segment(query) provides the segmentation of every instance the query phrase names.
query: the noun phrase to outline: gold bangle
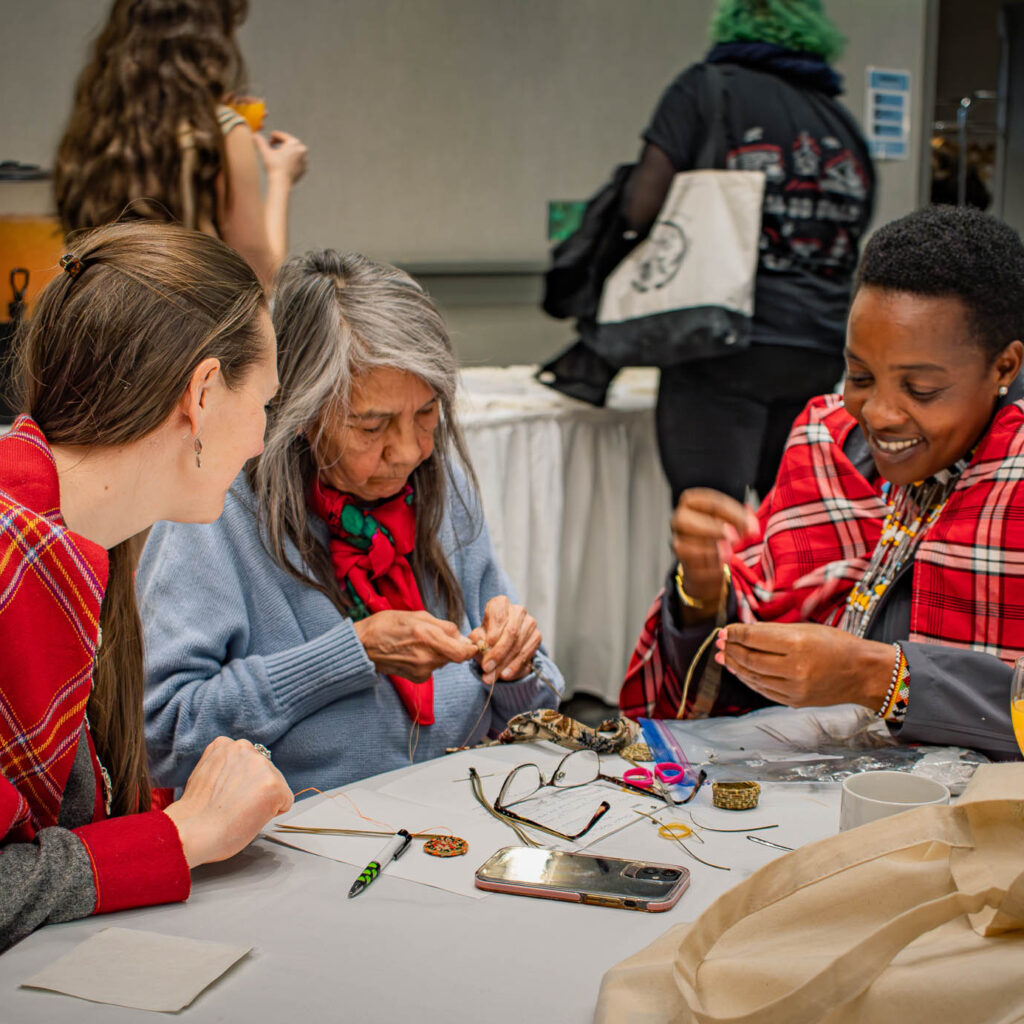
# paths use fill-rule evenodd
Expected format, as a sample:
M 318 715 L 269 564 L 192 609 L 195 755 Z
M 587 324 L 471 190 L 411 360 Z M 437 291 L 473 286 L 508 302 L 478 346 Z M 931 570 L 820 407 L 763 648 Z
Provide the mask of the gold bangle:
M 675 586 L 677 595 L 682 604 L 686 607 L 698 610 L 702 610 L 713 606 L 710 601 L 704 601 L 693 597 L 686 592 L 684 585 L 684 574 L 682 564 L 677 562 L 675 574 Z M 724 563 L 722 567 L 723 577 L 723 585 L 718 598 L 714 605 L 715 608 L 719 607 L 727 593 L 731 579 L 731 573 L 728 565 Z
M 703 609 L 707 606 L 707 602 L 694 598 L 685 591 L 684 584 L 684 576 L 682 564 L 678 561 L 675 572 L 675 586 L 677 595 L 683 606 L 696 609 Z

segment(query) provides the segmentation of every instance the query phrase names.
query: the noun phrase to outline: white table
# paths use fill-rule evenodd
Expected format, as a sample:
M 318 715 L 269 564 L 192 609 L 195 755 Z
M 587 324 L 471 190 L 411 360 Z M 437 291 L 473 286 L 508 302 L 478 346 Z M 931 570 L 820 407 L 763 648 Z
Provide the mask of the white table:
M 44 991 L 20 989 L 18 984 L 103 927 L 114 926 L 254 946 L 252 953 L 182 1012 L 181 1019 L 198 1024 L 221 1022 L 349 1021 L 361 1024 L 450 1021 L 520 1024 L 529 1018 L 573 1024 L 591 1021 L 602 974 L 610 967 L 643 947 L 672 925 L 694 919 L 718 894 L 781 853 L 734 836 L 708 834 L 700 855 L 734 866 L 728 873 L 694 863 L 643 820 L 597 845 L 602 852 L 680 864 L 691 869 L 691 886 L 672 911 L 650 914 L 497 894 L 475 900 L 383 874 L 363 896 L 349 901 L 345 893 L 360 869 L 260 839 L 231 861 L 196 870 L 189 903 L 142 909 L 43 928 L 0 956 L 0 1019 L 21 1024 L 115 1024 L 159 1020 L 148 1012 L 92 1003 Z M 790 847 L 834 833 L 838 822 L 838 786 L 821 784 L 796 789 L 806 795 L 807 814 L 763 835 Z M 794 791 L 790 785 L 766 785 L 758 810 L 740 816 L 711 808 L 709 786 L 690 804 L 703 824 L 750 825 L 771 821 L 778 802 Z M 494 748 L 483 753 L 515 764 L 538 757 L 550 765 L 566 752 L 547 743 Z M 359 784 L 376 789 L 415 769 L 407 768 Z M 468 785 L 453 798 L 453 807 L 472 805 Z M 602 765 L 618 773 L 626 763 L 606 756 Z M 480 753 L 469 751 L 456 755 L 468 766 Z M 469 851 L 479 864 L 494 851 Z
M 485 513 L 498 555 L 524 604 L 537 619 L 546 641 L 567 681 L 567 695 L 581 690 L 616 704 L 628 661 L 646 614 L 668 566 L 670 494 L 658 460 L 653 414 L 657 385 L 657 370 L 633 369 L 619 373 L 604 409 L 565 396 L 534 381 L 532 366 L 463 369 L 458 411 L 481 487 Z

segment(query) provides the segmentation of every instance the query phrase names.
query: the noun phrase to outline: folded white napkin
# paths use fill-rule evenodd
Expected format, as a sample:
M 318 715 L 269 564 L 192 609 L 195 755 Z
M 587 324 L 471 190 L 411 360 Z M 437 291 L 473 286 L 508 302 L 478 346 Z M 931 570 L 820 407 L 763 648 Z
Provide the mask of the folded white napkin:
M 22 987 L 46 989 L 97 1002 L 155 1011 L 175 1012 L 190 1004 L 195 997 L 250 951 L 251 947 L 233 946 L 142 931 L 112 927 L 101 930 L 22 983 Z

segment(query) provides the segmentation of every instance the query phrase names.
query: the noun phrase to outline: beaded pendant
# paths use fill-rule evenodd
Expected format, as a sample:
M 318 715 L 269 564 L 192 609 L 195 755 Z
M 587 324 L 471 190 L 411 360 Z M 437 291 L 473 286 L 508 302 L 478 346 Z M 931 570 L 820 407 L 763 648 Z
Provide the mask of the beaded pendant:
M 424 846 L 424 851 L 431 856 L 446 858 L 465 855 L 469 848 L 467 841 L 457 836 L 435 836 L 427 841 Z

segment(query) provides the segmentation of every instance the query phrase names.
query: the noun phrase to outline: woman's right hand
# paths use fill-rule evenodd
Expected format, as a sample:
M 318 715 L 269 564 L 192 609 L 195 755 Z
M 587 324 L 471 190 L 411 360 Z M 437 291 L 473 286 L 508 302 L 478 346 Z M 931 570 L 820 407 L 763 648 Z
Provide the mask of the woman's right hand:
M 226 859 L 243 849 L 270 819 L 292 807 L 293 796 L 281 772 L 247 740 L 234 740 L 221 736 L 208 745 L 188 780 L 182 796 L 163 811 L 175 822 L 189 867 Z
M 423 682 L 437 669 L 451 662 L 465 662 L 478 654 L 479 647 L 462 634 L 451 621 L 438 619 L 424 611 L 387 610 L 375 613 L 354 623 L 354 628 L 369 657 L 380 673 L 397 675 L 415 682 Z
M 759 535 L 758 520 L 750 508 L 727 495 L 708 488 L 693 488 L 682 492 L 671 520 L 672 551 L 683 570 L 686 594 L 714 610 L 721 594 L 723 565 L 731 555 L 732 550 L 742 539 Z
M 268 178 L 279 177 L 287 181 L 288 185 L 293 185 L 306 173 L 308 148 L 297 138 L 285 132 L 273 131 L 268 138 L 259 133 L 254 133 L 253 139 L 266 171 Z

